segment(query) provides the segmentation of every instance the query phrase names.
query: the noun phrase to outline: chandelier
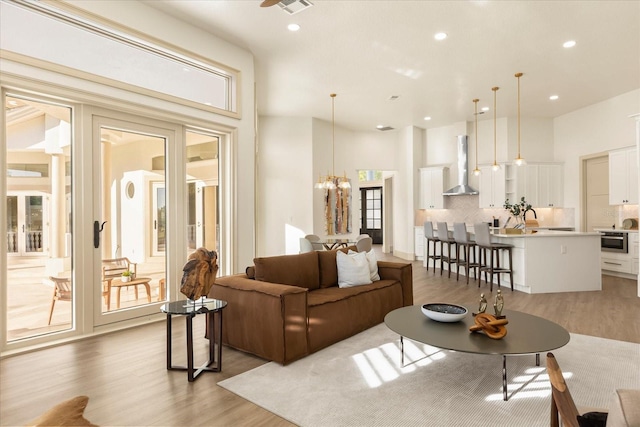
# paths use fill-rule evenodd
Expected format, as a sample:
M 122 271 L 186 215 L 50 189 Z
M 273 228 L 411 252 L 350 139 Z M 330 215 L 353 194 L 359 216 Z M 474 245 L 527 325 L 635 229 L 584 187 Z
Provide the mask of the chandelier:
M 334 171 L 335 165 L 335 100 L 336 94 L 330 94 L 332 101 L 332 164 L 331 175 L 319 176 L 318 182 L 315 183 L 314 188 L 321 189 L 332 190 L 338 188 L 347 189 L 351 188 L 351 184 L 346 176 L 346 171 L 343 176 L 336 176 Z

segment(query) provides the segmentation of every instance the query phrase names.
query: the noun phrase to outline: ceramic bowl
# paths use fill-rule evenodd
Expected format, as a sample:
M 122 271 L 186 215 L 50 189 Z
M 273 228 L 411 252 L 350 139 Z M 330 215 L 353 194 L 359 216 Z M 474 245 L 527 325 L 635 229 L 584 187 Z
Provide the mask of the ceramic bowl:
M 456 322 L 462 320 L 466 315 L 468 311 L 465 307 L 453 304 L 441 303 L 431 303 L 429 304 L 422 305 L 421 310 L 426 316 L 433 320 L 441 322 Z

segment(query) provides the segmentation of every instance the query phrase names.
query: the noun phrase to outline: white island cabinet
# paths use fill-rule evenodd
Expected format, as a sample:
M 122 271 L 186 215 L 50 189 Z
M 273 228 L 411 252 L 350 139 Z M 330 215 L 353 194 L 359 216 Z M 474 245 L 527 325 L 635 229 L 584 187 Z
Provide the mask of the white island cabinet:
M 515 235 L 499 234 L 493 234 L 492 241 L 514 245 L 513 254 L 514 289 L 532 294 L 541 293 L 573 292 L 580 291 L 597 291 L 602 289 L 601 268 L 600 234 L 596 232 L 540 231 L 534 234 Z M 508 274 L 501 274 L 501 281 L 502 287 L 510 287 Z M 506 250 L 500 261 L 503 266 L 508 265 Z

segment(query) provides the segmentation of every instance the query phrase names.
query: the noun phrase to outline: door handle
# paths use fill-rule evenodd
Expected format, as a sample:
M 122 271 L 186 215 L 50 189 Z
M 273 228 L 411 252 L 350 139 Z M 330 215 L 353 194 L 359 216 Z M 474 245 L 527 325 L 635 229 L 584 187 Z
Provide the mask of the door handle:
M 154 230 L 158 229 L 157 228 L 157 220 L 154 220 Z
M 107 221 L 103 221 L 101 225 L 99 221 L 94 221 L 94 248 L 99 248 L 100 242 L 100 232 L 102 232 L 105 225 Z

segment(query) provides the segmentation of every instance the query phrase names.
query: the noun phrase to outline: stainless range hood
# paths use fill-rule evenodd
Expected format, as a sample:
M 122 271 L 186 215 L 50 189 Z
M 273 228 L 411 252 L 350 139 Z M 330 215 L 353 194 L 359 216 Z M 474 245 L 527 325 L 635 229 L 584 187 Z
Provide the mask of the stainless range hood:
M 469 195 L 477 195 L 479 192 L 468 185 L 468 141 L 466 135 L 459 135 L 457 138 L 457 146 L 458 152 L 457 156 L 458 162 L 458 185 L 457 185 L 442 194 L 446 196 Z

